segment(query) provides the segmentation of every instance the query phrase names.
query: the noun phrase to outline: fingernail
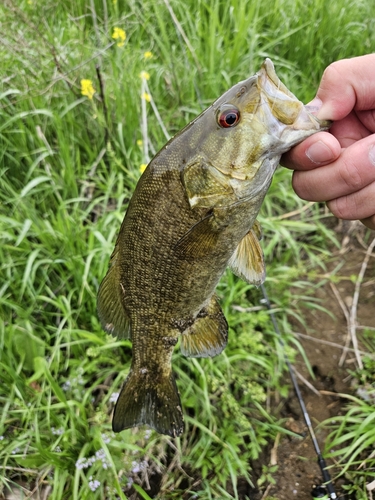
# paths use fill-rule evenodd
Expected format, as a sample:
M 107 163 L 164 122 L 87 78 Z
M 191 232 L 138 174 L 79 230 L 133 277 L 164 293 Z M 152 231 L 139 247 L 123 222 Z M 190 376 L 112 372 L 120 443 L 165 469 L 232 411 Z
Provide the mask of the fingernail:
M 322 101 L 318 98 L 316 96 L 311 102 L 306 105 L 305 106 L 305 107 L 309 112 L 313 114 L 317 114 L 319 111 L 322 105 Z
M 306 155 L 312 162 L 317 164 L 326 163 L 334 159 L 334 155 L 331 149 L 322 141 L 318 141 L 310 146 L 306 151 Z
M 375 166 L 375 146 L 373 145 L 372 145 L 369 150 L 369 158 L 371 163 Z

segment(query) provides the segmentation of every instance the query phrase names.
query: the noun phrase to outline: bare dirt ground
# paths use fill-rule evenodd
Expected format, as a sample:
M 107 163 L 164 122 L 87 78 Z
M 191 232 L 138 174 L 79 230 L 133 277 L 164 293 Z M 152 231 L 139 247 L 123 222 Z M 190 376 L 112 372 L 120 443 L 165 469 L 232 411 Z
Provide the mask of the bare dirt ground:
M 305 309 L 305 317 L 308 328 L 304 330 L 295 321 L 293 326 L 299 337 L 315 374 L 315 378 L 311 377 L 301 356 L 294 365 L 299 375 L 305 378 L 307 382 L 299 378 L 299 385 L 314 428 L 325 419 L 342 414 L 347 401 L 337 393 L 352 394 L 355 390 L 349 371 L 358 367 L 352 341 L 348 333 L 349 323 L 356 324 L 356 335 L 360 350 L 363 325 L 374 329 L 375 338 L 375 252 L 368 253 L 368 246 L 362 241 L 363 229 L 355 223 L 345 230 L 342 239 L 342 249 L 334 251 L 327 268 L 327 276 L 339 265 L 343 266 L 334 274 L 341 279 L 328 282 L 317 290 L 317 297 L 322 299 L 322 305 L 332 313 L 334 318 L 322 312 L 309 309 Z M 286 425 L 291 430 L 305 437 L 283 438 L 264 462 L 269 464 L 271 459 L 278 464 L 278 470 L 274 477 L 277 485 L 270 485 L 258 498 L 264 500 L 269 497 L 281 500 L 311 500 L 311 486 L 322 484 L 322 476 L 317 461 L 317 457 L 300 409 L 296 395 L 291 388 L 288 399 L 282 403 L 281 415 L 288 419 Z M 316 435 L 322 451 L 327 431 L 316 429 Z M 344 492 L 340 489 L 344 481 L 339 479 L 335 483 L 336 493 L 340 496 Z M 355 281 L 368 261 L 361 283 L 356 286 Z M 350 347 L 346 352 L 345 346 Z M 359 294 L 356 298 L 356 289 Z

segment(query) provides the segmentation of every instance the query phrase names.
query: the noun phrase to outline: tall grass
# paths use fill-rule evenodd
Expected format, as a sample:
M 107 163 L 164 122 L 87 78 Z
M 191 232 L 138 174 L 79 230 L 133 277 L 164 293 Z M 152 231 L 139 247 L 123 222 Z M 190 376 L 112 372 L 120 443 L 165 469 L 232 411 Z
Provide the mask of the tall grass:
M 114 401 L 129 368 L 132 344 L 109 337 L 101 330 L 96 313 L 96 296 L 128 201 L 140 175 L 140 166 L 166 142 L 161 121 L 171 136 L 231 85 L 257 71 L 265 56 L 272 58 L 283 81 L 304 101 L 312 98 L 324 68 L 333 60 L 369 52 L 375 48 L 375 7 L 372 0 L 357 3 L 289 0 L 269 1 L 217 1 L 45 0 L 4 0 L 0 9 L 1 36 L 0 139 L 0 387 L 0 433 L 1 477 L 3 492 L 25 480 L 33 488 L 46 489 L 52 499 L 71 498 L 148 498 L 182 498 L 240 498 L 238 482 L 251 484 L 251 462 L 258 459 L 261 449 L 283 429 L 269 410 L 270 396 L 276 391 L 284 392 L 283 367 L 267 313 L 234 311 L 233 303 L 244 308 L 258 304 L 258 292 L 227 273 L 218 289 L 230 327 L 230 342 L 224 354 L 212 360 L 186 360 L 176 351 L 174 362 L 186 417 L 186 431 L 180 439 L 170 440 L 144 430 L 114 436 L 109 429 Z M 291 192 L 289 171 L 278 171 L 260 216 L 265 230 L 264 245 L 272 296 L 283 311 L 303 319 L 288 298 L 291 284 L 304 287 L 303 276 L 327 255 L 327 243 L 334 238 L 322 223 L 320 206 L 307 207 Z M 148 88 L 159 117 L 147 103 L 147 135 L 142 129 L 141 70 L 149 73 Z M 81 79 L 90 79 L 96 92 L 92 101 L 81 94 Z M 119 47 L 112 37 L 114 26 L 126 30 L 125 44 Z M 300 209 L 300 217 L 282 218 L 282 214 Z

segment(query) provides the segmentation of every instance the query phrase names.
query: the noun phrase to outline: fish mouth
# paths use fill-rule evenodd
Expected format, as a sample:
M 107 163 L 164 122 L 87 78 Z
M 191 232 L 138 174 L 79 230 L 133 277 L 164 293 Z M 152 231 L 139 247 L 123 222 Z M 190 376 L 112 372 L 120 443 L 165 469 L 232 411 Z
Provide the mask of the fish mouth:
M 266 58 L 257 74 L 258 78 L 258 88 L 267 101 L 271 112 L 278 121 L 294 130 L 307 131 L 327 130 L 333 123 L 327 120 L 319 120 L 315 115 L 316 109 L 305 105 L 283 84 L 277 75 L 272 61 L 268 58 Z
M 325 131 L 323 130 L 327 130 L 332 126 L 333 122 L 334 121 L 328 120 L 322 120 L 317 118 L 316 115 L 318 112 L 320 108 L 316 106 L 304 105 L 304 107 L 307 112 L 310 116 L 315 118 L 319 125 L 320 130 Z
M 311 121 L 317 125 L 317 130 L 318 128 L 321 132 L 322 131 L 328 130 L 332 125 L 334 121 L 326 120 L 321 120 L 316 117 L 311 111 L 310 107 L 305 105 L 304 108 L 309 117 Z
M 302 105 L 301 109 L 296 119 L 293 124 L 293 129 L 304 131 L 324 131 L 329 129 L 333 122 L 328 120 L 321 120 L 316 117 L 310 110 L 308 106 Z
M 294 94 L 284 85 L 278 77 L 275 70 L 273 62 L 268 58 L 266 58 L 262 65 L 260 70 L 257 74 L 260 81 L 260 87 L 265 90 L 271 90 L 269 89 L 271 81 L 271 89 L 273 85 L 279 91 L 294 100 L 298 100 Z

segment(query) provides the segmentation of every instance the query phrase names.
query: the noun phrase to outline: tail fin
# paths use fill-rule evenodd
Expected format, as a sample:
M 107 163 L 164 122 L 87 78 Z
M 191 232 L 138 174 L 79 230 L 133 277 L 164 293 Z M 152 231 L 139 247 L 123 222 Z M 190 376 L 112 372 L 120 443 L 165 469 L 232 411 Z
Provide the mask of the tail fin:
M 124 384 L 115 408 L 112 426 L 114 432 L 119 432 L 125 429 L 139 425 L 146 424 L 160 433 L 175 437 L 181 435 L 184 429 L 183 417 L 179 395 L 172 371 L 167 377 L 158 374 L 157 378 L 152 372 L 148 373 L 143 373 L 133 370 L 131 370 Z

